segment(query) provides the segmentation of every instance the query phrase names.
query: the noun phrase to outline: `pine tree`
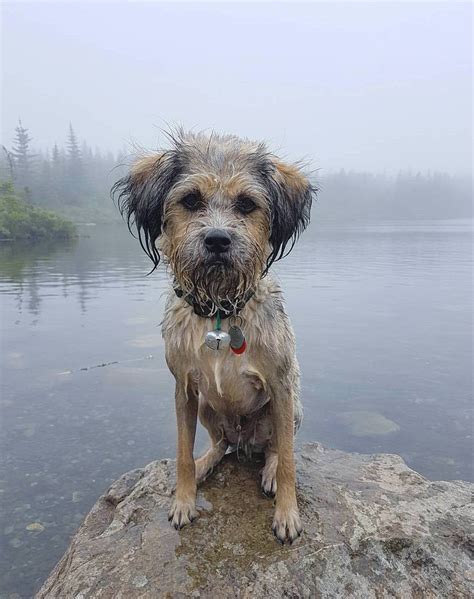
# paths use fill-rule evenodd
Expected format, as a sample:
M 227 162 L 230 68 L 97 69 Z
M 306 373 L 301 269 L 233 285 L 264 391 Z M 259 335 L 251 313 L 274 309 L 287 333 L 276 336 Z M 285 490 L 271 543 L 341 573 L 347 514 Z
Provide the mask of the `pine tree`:
M 51 157 L 53 171 L 53 175 L 56 176 L 60 174 L 62 165 L 61 161 L 60 152 L 57 143 L 55 143 L 55 144 L 52 151 L 52 159 Z
M 51 162 L 51 169 L 53 184 L 53 190 L 51 200 L 56 203 L 61 204 L 65 202 L 66 193 L 65 178 L 65 155 L 64 150 L 58 148 L 57 142 L 55 144 L 52 151 Z
M 45 205 L 45 206 L 52 203 L 54 196 L 54 185 L 52 177 L 51 161 L 48 152 L 45 156 L 41 151 L 39 154 L 39 164 L 37 180 L 34 191 L 37 198 L 37 203 Z
M 67 165 L 68 185 L 66 190 L 66 199 L 71 203 L 78 204 L 83 201 L 83 193 L 85 188 L 84 181 L 84 168 L 81 150 L 75 133 L 71 124 L 70 123 L 67 144 Z
M 81 162 L 82 155 L 76 135 L 74 131 L 71 122 L 69 128 L 69 133 L 67 143 L 68 156 L 70 161 L 78 163 Z
M 28 188 L 27 194 L 29 194 L 32 182 L 34 163 L 34 156 L 30 150 L 30 143 L 32 139 L 29 134 L 27 129 L 22 125 L 21 119 L 19 119 L 19 123 L 15 130 L 16 136 L 15 134 L 14 144 L 11 153 L 13 157 L 14 176 L 14 180 L 17 186 L 21 188 Z

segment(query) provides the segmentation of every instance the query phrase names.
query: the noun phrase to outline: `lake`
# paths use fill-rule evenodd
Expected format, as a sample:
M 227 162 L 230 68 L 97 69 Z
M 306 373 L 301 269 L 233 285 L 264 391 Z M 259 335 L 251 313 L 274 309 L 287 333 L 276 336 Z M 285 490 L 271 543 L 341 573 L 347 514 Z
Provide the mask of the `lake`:
M 0 245 L 0 288 L 2 295 L 1 491 L 3 520 L 0 530 L 4 568 L 0 584 L 0 597 L 31 597 L 66 549 L 70 538 L 100 494 L 122 473 L 158 458 L 175 456 L 173 380 L 165 365 L 160 329 L 167 280 L 164 268 L 147 277 L 149 261 L 122 225 L 80 227 L 81 237 L 70 244 Z M 281 280 L 296 333 L 305 417 L 296 444 L 315 439 L 331 447 L 360 452 L 392 452 L 400 454 L 412 468 L 433 479 L 472 479 L 472 221 L 375 222 L 367 225 L 313 224 L 290 256 L 273 268 Z M 197 440 L 197 454 L 208 445 L 202 429 Z

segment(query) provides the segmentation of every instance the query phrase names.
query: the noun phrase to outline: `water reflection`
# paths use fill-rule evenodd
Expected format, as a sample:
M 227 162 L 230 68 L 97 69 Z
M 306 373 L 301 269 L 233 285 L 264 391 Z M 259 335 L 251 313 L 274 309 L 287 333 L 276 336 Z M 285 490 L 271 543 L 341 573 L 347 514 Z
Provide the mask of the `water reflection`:
M 159 327 L 167 281 L 163 269 L 146 278 L 150 263 L 123 227 L 86 228 L 77 243 L 56 245 L 0 246 L 0 290 L 2 294 L 2 395 L 1 399 L 2 511 L 5 521 L 0 529 L 2 553 L 11 565 L 1 582 L 0 592 L 30 596 L 63 552 L 70 537 L 99 494 L 124 471 L 174 453 L 175 437 L 173 381 L 166 367 Z M 366 452 L 388 451 L 402 454 L 410 465 L 431 478 L 472 478 L 471 462 L 472 358 L 471 337 L 471 224 L 466 221 L 436 222 L 314 227 L 276 271 L 284 287 L 297 337 L 305 417 L 298 441 L 316 440 L 341 449 Z M 200 452 L 207 440 L 201 431 L 197 443 Z
M 43 290 L 44 276 L 47 271 L 47 263 L 56 255 L 71 252 L 78 241 L 74 240 L 49 241 L 34 243 L 0 243 L 0 289 L 3 294 L 13 295 L 16 301 L 17 315 L 22 315 L 25 309 L 30 315 L 37 316 L 40 310 L 40 303 L 44 295 Z M 67 298 L 67 283 L 63 287 Z

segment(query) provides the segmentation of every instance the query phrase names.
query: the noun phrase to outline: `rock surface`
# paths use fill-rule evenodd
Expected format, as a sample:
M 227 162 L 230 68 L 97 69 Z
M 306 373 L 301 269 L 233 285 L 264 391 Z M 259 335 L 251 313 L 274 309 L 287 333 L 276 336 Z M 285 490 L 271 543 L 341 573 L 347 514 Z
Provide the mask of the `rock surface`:
M 259 471 L 262 463 L 237 461 L 235 454 L 228 456 L 198 491 L 199 520 L 178 532 L 168 526 L 167 515 L 175 481 L 175 461 L 162 460 L 125 474 L 97 502 L 76 534 L 68 550 L 36 597 L 121 599 L 171 597 L 247 598 L 280 597 L 360 597 L 364 598 L 399 597 L 474 597 L 474 581 L 471 495 L 474 485 L 463 482 L 430 482 L 407 467 L 400 457 L 386 454 L 370 455 L 350 454 L 309 443 L 297 455 L 298 497 L 305 533 L 293 546 L 279 547 L 271 532 L 273 502 L 262 495 L 259 488 Z

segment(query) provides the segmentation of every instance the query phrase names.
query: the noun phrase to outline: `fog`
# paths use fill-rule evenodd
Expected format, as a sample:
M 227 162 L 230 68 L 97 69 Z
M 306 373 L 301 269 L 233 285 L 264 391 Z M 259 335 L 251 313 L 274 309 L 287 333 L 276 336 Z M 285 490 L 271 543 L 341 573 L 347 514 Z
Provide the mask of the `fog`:
M 78 136 L 93 146 L 116 152 L 134 142 L 153 148 L 163 142 L 160 128 L 179 123 L 188 128 L 218 130 L 270 141 L 271 146 L 292 158 L 305 157 L 324 173 L 341 168 L 392 174 L 405 169 L 434 170 L 466 175 L 471 168 L 471 45 L 471 5 L 454 3 L 366 3 L 262 4 L 74 3 L 20 3 L 4 3 L 2 25 L 2 142 L 10 147 L 19 117 L 29 130 L 35 147 L 43 150 L 64 142 L 71 121 Z
M 163 130 L 179 124 L 195 130 L 228 132 L 263 141 L 284 158 L 303 159 L 318 191 L 308 227 L 288 256 L 271 267 L 284 290 L 286 307 L 295 331 L 305 417 L 295 445 L 316 441 L 329 448 L 366 454 L 398 454 L 414 470 L 430 480 L 473 480 L 472 439 L 473 356 L 472 267 L 472 5 L 465 3 L 196 3 L 120 2 L 3 2 L 2 6 L 2 84 L 0 158 L 0 372 L 0 544 L 4 567 L 0 569 L 0 597 L 34 597 L 95 502 L 122 473 L 176 455 L 174 380 L 167 367 L 160 326 L 173 273 L 165 260 L 148 277 L 152 264 L 128 229 L 109 193 L 113 183 L 125 174 L 136 147 L 155 149 L 167 143 Z M 461 511 L 454 511 L 427 541 L 438 553 L 426 557 L 433 580 L 456 584 L 462 579 L 462 560 L 440 573 L 437 535 L 457 540 Z M 251 335 L 252 307 L 239 318 L 251 350 L 236 369 L 267 348 Z M 153 230 L 159 228 L 157 197 L 145 193 L 138 201 Z M 304 484 L 299 490 L 306 517 L 319 501 Z M 208 447 L 208 434 L 198 426 L 195 457 Z M 415 551 L 410 548 L 387 557 L 387 564 L 401 563 Z M 322 543 L 309 532 L 300 548 Z M 211 569 L 215 569 L 220 544 L 213 543 Z M 235 213 L 235 220 L 251 223 L 254 216 Z M 268 208 L 268 231 L 274 231 L 273 208 Z M 369 549 L 376 556 L 377 526 Z M 418 530 L 406 540 L 418 547 Z M 432 489 L 447 489 L 446 483 L 433 483 Z M 148 594 L 154 591 L 143 569 Z M 427 511 L 437 498 L 427 496 Z M 293 351 L 291 345 L 270 352 Z M 176 556 L 185 559 L 179 542 Z M 356 493 L 361 481 L 351 481 Z

